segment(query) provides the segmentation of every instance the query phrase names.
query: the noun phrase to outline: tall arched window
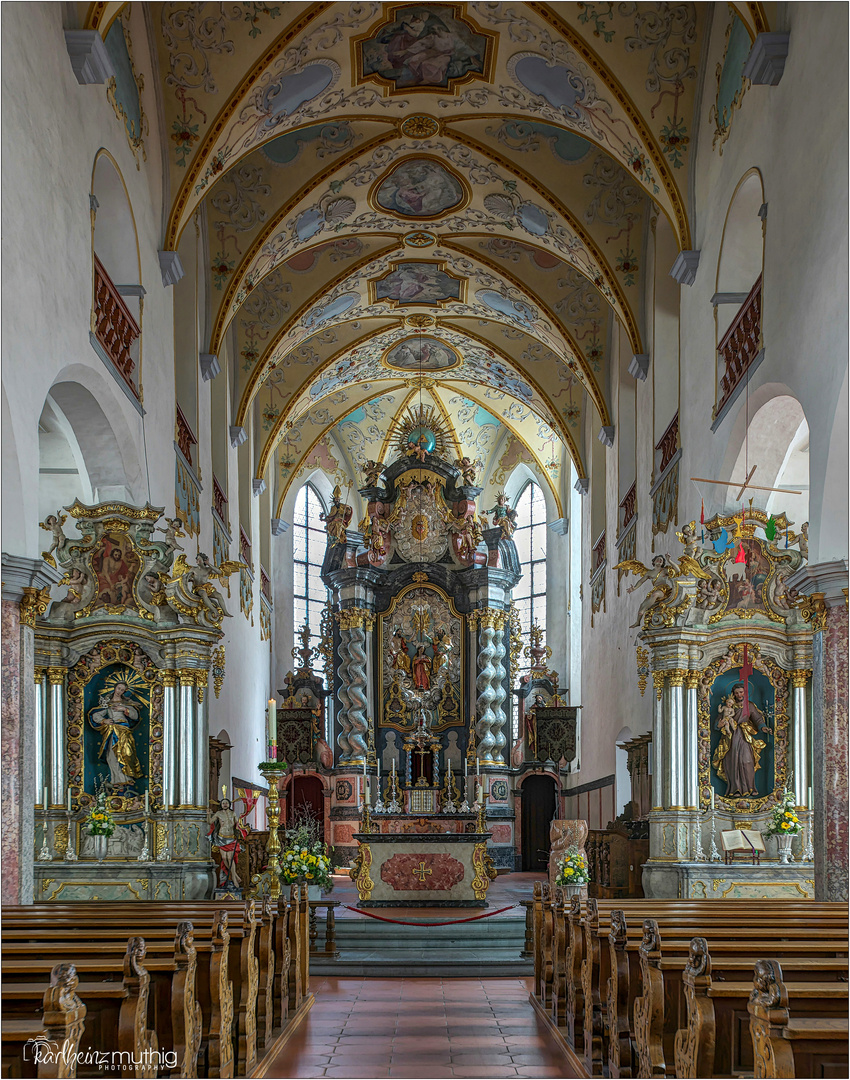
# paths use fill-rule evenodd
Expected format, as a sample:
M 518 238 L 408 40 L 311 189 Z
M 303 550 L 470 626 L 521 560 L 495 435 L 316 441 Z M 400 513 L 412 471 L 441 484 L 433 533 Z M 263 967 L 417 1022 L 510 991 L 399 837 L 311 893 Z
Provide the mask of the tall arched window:
M 527 638 L 530 627 L 535 620 L 545 632 L 546 624 L 546 549 L 547 531 L 545 499 L 539 486 L 530 480 L 520 494 L 515 506 L 519 523 L 513 535 L 517 548 L 523 576 L 512 594 L 520 616 L 523 637 Z
M 308 482 L 299 490 L 295 504 L 293 532 L 294 576 L 293 601 L 294 629 L 297 633 L 306 621 L 310 629 L 310 644 L 314 647 L 318 646 L 321 635 L 321 615 L 328 601 L 328 593 L 320 575 L 328 536 L 319 515 L 324 512 L 324 507 L 314 487 Z M 324 659 L 317 654 L 315 664 L 317 671 L 324 673 Z

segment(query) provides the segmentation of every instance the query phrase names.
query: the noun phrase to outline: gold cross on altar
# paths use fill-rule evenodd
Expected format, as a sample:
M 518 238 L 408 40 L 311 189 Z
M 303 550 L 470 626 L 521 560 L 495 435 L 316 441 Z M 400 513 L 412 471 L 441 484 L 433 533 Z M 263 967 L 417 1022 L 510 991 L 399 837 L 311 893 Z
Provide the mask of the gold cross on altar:
M 426 875 L 432 875 L 432 870 L 425 867 L 424 860 L 421 860 L 418 868 L 413 870 L 412 873 L 419 878 L 420 883 L 424 883 Z

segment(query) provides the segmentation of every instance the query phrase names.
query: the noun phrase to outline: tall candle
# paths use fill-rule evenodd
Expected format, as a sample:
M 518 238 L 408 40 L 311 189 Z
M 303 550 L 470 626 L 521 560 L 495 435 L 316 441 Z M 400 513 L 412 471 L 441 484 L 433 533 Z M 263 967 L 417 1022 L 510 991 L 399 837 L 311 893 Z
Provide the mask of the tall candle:
M 465 780 L 467 776 L 468 764 L 467 759 L 465 754 L 464 757 L 464 778 Z
M 67 810 L 70 815 L 72 808 L 72 794 L 70 786 L 67 789 Z
M 44 810 L 47 810 L 48 806 L 48 789 L 46 785 L 43 788 L 43 792 L 42 805 Z
M 710 807 L 713 812 L 715 808 L 715 792 L 712 786 L 710 789 Z
M 376 775 L 379 780 L 380 776 L 380 759 L 376 757 L 376 765 L 377 771 Z
M 367 777 L 364 781 L 364 798 L 366 803 L 369 804 L 370 802 L 370 794 L 369 781 Z
M 476 776 L 480 775 L 480 761 L 478 757 L 476 755 L 476 766 L 475 773 L 476 771 Z
M 268 739 L 269 743 L 276 743 L 276 700 L 272 697 L 268 702 Z
M 807 807 L 809 810 L 813 809 L 813 790 L 810 785 L 808 788 L 808 798 Z
M 479 781 L 477 788 L 477 800 L 479 804 L 483 804 L 483 786 Z
M 448 773 L 451 778 L 452 772 L 452 763 L 450 758 L 448 761 Z
M 145 814 L 148 815 L 150 810 L 149 790 L 145 790 Z M 69 811 L 70 809 L 70 788 L 69 790 Z

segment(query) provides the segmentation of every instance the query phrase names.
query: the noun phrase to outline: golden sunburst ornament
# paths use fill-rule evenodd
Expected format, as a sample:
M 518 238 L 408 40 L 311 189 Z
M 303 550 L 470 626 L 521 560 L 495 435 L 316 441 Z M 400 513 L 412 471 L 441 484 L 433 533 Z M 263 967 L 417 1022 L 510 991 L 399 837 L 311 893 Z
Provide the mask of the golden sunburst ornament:
M 393 445 L 400 455 L 416 456 L 423 461 L 430 453 L 443 458 L 447 454 L 449 438 L 442 418 L 434 405 L 417 405 L 407 409 L 405 413 L 394 421 L 395 429 L 392 438 Z

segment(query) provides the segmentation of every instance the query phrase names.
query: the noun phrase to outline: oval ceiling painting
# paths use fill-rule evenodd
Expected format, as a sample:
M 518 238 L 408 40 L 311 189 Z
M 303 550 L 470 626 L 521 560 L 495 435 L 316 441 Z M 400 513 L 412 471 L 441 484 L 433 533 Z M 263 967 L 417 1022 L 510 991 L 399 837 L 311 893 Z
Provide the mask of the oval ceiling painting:
M 463 182 L 443 165 L 429 158 L 411 158 L 401 162 L 379 183 L 374 194 L 375 203 L 385 211 L 405 217 L 418 219 L 433 218 L 461 206 L 465 200 L 465 192 Z
M 388 367 L 398 370 L 409 371 L 439 371 L 457 366 L 461 362 L 453 349 L 436 338 L 430 337 L 412 337 L 401 342 L 388 351 L 385 357 L 385 362 Z

